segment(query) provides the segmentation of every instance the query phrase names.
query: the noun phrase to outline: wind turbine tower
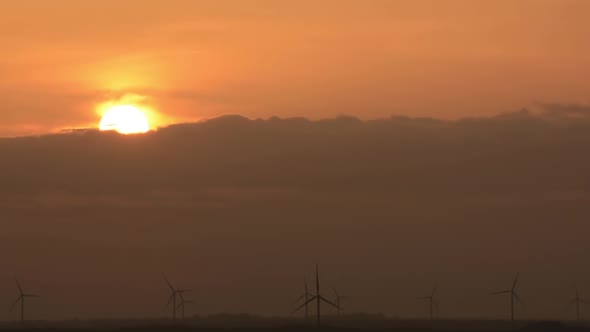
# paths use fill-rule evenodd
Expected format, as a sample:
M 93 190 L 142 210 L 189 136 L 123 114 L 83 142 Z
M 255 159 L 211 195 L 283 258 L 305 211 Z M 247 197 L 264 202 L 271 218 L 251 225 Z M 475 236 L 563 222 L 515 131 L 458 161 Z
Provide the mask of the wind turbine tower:
M 576 320 L 580 321 L 580 304 L 585 302 L 584 301 L 581 297 L 580 299 L 579 292 L 577 287 L 576 285 L 575 293 L 575 297 L 572 301 L 573 305 L 574 303 L 576 307 Z

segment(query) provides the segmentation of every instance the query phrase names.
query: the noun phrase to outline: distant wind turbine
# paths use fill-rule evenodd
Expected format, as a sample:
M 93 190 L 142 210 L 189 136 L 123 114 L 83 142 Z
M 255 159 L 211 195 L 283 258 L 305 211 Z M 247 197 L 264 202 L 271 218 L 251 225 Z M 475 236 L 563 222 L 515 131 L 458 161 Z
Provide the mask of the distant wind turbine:
M 172 302 L 172 314 L 173 320 L 176 320 L 177 308 L 178 310 L 177 303 L 177 295 L 183 296 L 182 295 L 183 293 L 190 292 L 190 290 L 188 290 L 176 289 L 172 284 L 166 277 L 164 274 L 164 279 L 166 283 L 170 290 L 170 297 L 167 304 L 167 308 Z
M 581 298 L 580 298 L 578 290 L 578 288 L 576 285 L 575 292 L 575 298 L 570 302 L 573 304 L 575 304 L 576 308 L 576 320 L 580 321 L 580 304 L 586 302 Z
M 315 300 L 316 301 L 317 317 L 317 328 L 321 327 L 321 303 L 322 301 L 336 308 L 340 309 L 339 306 L 323 297 L 320 292 L 319 266 L 316 264 L 316 293 L 313 297 L 309 299 L 294 311 L 296 312 L 307 305 Z
M 193 304 L 193 301 L 189 300 L 186 300 L 183 294 L 189 291 L 179 291 L 178 294 L 180 298 L 180 303 L 177 308 L 181 310 L 182 320 L 185 320 L 185 308 L 186 304 Z
M 296 303 L 301 302 L 299 301 L 304 300 L 305 310 L 305 317 L 307 321 L 309 318 L 309 299 L 314 295 L 309 292 L 308 287 L 307 279 L 305 276 L 304 281 L 304 293 L 294 302 Z
M 17 286 L 19 290 L 19 296 L 15 302 L 13 304 L 11 308 L 11 312 L 14 308 L 20 301 L 21 307 L 21 321 L 23 321 L 24 323 L 25 317 L 25 298 L 30 297 L 39 297 L 39 295 L 33 294 L 26 294 L 23 290 L 21 286 L 21 285 L 17 279 L 15 279 L 16 281 Z
M 519 274 L 517 273 L 512 285 L 511 289 L 506 290 L 492 293 L 492 295 L 506 294 L 510 294 L 510 305 L 511 317 L 511 321 L 514 321 L 514 308 L 515 300 L 519 302 L 519 303 L 523 303 L 516 292 L 516 287 L 518 282 L 519 276 Z
M 434 307 L 436 300 L 435 302 L 435 297 L 437 289 L 437 285 L 435 284 L 433 287 L 432 292 L 427 296 L 420 298 L 423 300 L 428 300 L 429 302 L 429 316 L 430 320 L 433 320 L 434 318 Z
M 439 300 L 435 300 L 434 303 L 434 316 L 435 316 L 440 318 L 440 302 Z
M 336 299 L 337 311 L 337 315 L 340 316 L 341 314 L 341 304 L 342 300 L 350 298 L 349 296 L 341 296 L 335 288 L 333 288 L 333 291 Z

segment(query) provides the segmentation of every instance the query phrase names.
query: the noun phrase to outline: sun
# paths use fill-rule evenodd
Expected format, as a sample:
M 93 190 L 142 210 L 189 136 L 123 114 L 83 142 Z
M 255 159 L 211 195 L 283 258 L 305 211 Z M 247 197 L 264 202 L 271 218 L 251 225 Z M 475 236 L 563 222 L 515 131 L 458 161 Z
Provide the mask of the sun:
M 150 124 L 144 111 L 137 107 L 132 105 L 118 105 L 109 108 L 104 114 L 100 123 L 99 128 L 102 131 L 115 131 L 122 134 L 134 134 L 145 133 L 150 130 Z

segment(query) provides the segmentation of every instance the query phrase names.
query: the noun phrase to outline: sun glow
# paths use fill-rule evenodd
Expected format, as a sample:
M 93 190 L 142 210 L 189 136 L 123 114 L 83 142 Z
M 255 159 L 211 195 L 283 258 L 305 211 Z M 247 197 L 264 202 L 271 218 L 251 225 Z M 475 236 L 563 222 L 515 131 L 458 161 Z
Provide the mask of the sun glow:
M 100 123 L 99 128 L 102 131 L 116 131 L 122 134 L 132 134 L 145 133 L 150 130 L 150 124 L 145 112 L 139 108 L 133 105 L 118 105 L 108 108 L 104 114 Z

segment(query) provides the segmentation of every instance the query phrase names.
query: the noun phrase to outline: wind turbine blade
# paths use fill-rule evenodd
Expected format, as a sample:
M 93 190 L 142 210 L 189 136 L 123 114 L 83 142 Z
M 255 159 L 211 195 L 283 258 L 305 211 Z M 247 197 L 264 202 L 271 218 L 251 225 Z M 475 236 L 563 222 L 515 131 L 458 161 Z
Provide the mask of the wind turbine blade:
M 300 296 L 297 300 L 293 301 L 293 304 L 299 303 L 301 300 L 305 299 L 305 298 L 307 294 L 304 294 Z
M 507 294 L 513 292 L 510 290 L 504 290 L 506 291 L 502 291 L 490 293 L 492 295 Z
M 22 295 L 18 297 L 16 301 L 12 304 L 10 311 L 12 312 L 13 311 L 15 306 L 22 300 Z
M 26 297 L 32 297 L 39 298 L 40 296 L 41 295 L 33 294 L 24 294 L 21 296 Z
M 175 290 L 172 284 L 171 283 L 163 273 L 163 277 L 166 283 L 171 290 L 172 291 L 174 292 Z
M 325 302 L 330 305 L 331 305 L 336 308 L 341 309 L 338 305 L 326 299 L 321 296 L 319 296 L 320 300 L 324 301 Z
M 523 304 L 522 300 L 521 300 L 517 294 L 517 293 L 514 292 L 513 295 L 518 302 L 522 304 Z
M 431 293 L 431 297 L 435 297 L 433 296 L 436 294 L 437 288 L 437 284 L 435 284 Z
M 513 291 L 516 287 L 519 277 L 519 273 L 516 274 L 511 290 L 512 289 Z
M 19 280 L 15 278 L 16 283 L 18 288 L 21 295 L 23 294 L 23 290 L 19 281 L 17 281 Z
M 295 313 L 302 309 L 303 308 L 308 304 L 317 299 L 317 298 L 315 295 L 314 297 L 305 302 L 300 306 L 293 311 L 293 313 Z
M 170 296 L 166 306 L 166 308 L 168 308 L 172 302 L 175 294 L 176 293 L 172 293 Z

